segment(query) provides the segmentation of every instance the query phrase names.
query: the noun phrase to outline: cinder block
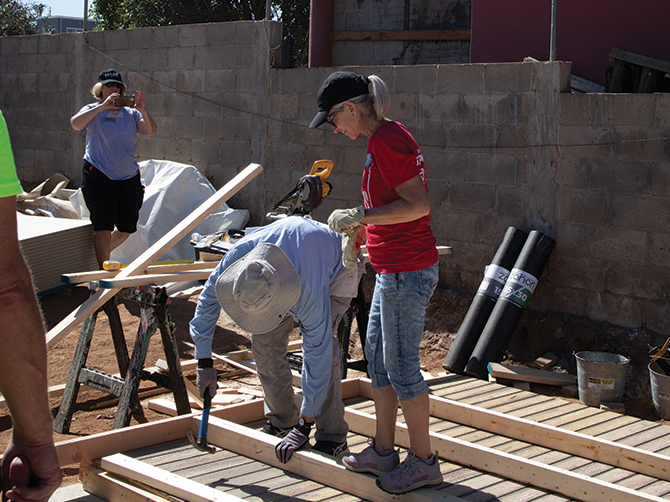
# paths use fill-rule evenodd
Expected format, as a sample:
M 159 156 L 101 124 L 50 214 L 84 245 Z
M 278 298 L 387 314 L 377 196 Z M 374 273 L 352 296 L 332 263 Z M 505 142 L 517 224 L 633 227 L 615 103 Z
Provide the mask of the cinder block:
M 219 50 L 226 49 L 236 43 L 237 34 L 236 23 L 234 22 L 225 22 L 221 23 L 212 23 L 204 25 L 201 25 L 205 32 L 205 45 Z
M 222 143 L 219 139 L 215 138 L 213 139 L 197 139 L 192 142 L 191 147 L 191 160 L 195 166 L 202 166 L 219 163 L 221 156 L 220 151 L 222 147 Z
M 638 298 L 643 298 L 655 301 L 659 301 L 667 298 L 667 287 L 670 278 L 667 267 L 644 264 L 636 264 L 620 263 L 615 267 L 606 267 L 605 271 L 606 281 L 605 288 L 612 293 L 627 296 Z
M 441 65 L 437 67 L 437 92 L 441 94 L 480 94 L 484 92 L 484 73 L 486 65 L 480 64 L 470 64 L 466 65 Z
M 521 219 L 526 207 L 525 192 L 523 188 L 504 186 L 500 185 L 497 190 L 497 198 L 495 208 L 497 213 L 504 216 L 515 217 Z
M 647 232 L 639 230 L 622 228 L 609 227 L 605 228 L 594 228 L 589 241 L 588 248 L 589 255 L 596 258 L 618 261 L 624 261 L 632 263 L 645 263 L 647 254 Z
M 670 267 L 670 233 L 666 232 L 650 232 L 649 255 L 650 262 L 661 266 Z
M 163 27 L 152 28 L 152 43 L 151 47 L 154 49 L 159 48 L 170 48 L 178 45 L 179 35 L 179 26 L 167 26 Z
M 510 93 L 527 92 L 530 86 L 530 81 L 532 70 L 532 64 L 504 63 L 489 63 L 484 66 L 484 93 Z
M 181 90 L 185 92 L 199 94 L 205 92 L 205 70 L 197 69 L 191 69 L 186 72 L 180 72 L 177 79 L 177 87 Z
M 557 119 L 559 124 L 573 126 L 577 125 L 588 126 L 593 126 L 597 125 L 599 117 L 598 116 L 600 105 L 599 95 L 592 94 L 566 93 L 558 94 L 558 101 L 559 109 Z
M 179 35 L 178 42 L 181 47 L 194 46 L 202 46 L 206 44 L 206 31 L 198 24 L 194 24 L 190 25 L 179 25 Z
M 33 54 L 38 52 L 39 42 L 40 37 L 36 36 L 20 36 L 18 51 L 19 54 L 26 54 L 33 53 Z
M 167 49 L 167 63 L 169 68 L 176 69 L 192 69 L 195 61 L 195 47 L 172 47 Z
M 558 194 L 558 210 L 559 216 L 562 220 L 589 225 L 605 225 L 609 224 L 614 215 L 611 200 L 611 194 L 605 191 L 581 190 L 561 190 Z
M 656 102 L 656 116 L 657 126 L 663 128 L 670 127 L 670 94 L 666 93 L 658 93 L 654 94 Z
M 612 207 L 613 213 L 612 222 L 614 225 L 628 228 L 664 231 L 668 228 L 667 222 L 670 216 L 670 208 L 665 200 L 654 197 L 612 194 Z
M 284 120 L 297 120 L 298 118 L 300 95 L 298 94 L 294 94 L 282 93 L 269 101 L 269 116 Z
M 592 291 L 596 292 L 602 290 L 606 283 L 606 273 L 608 264 L 606 260 L 583 257 L 574 257 L 566 256 L 559 252 L 556 256 L 552 256 L 552 260 L 554 265 L 551 276 L 551 281 L 553 285 L 564 287 Z
M 157 29 L 146 27 L 148 28 L 136 28 L 127 30 L 128 42 L 128 49 L 132 51 L 139 51 L 151 48 L 152 47 L 153 37 L 152 35 Z
M 654 94 L 638 93 L 615 93 L 613 94 L 598 94 L 600 105 L 600 125 L 605 126 L 619 125 L 632 126 L 653 127 L 655 123 L 656 113 L 656 101 Z

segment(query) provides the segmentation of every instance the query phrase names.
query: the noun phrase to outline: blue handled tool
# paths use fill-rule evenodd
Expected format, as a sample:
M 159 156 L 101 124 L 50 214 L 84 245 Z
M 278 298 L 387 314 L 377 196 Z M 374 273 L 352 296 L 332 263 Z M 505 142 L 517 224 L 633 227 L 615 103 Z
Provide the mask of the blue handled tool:
M 187 436 L 191 444 L 197 449 L 206 452 L 211 453 L 215 452 L 215 448 L 207 444 L 207 434 L 209 414 L 211 405 L 211 397 L 209 390 L 205 392 L 203 409 L 199 432 L 197 440 L 194 437 L 191 431 L 187 431 Z

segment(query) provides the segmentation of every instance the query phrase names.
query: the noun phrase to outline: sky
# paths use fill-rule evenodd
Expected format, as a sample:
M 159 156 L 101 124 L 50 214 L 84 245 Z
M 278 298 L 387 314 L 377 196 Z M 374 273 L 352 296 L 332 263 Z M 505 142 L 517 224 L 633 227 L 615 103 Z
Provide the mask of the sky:
M 47 13 L 49 6 L 51 9 L 51 15 L 56 16 L 77 17 L 82 18 L 84 14 L 84 0 L 42 0 L 38 3 L 44 3 L 47 7 Z M 89 10 L 93 0 L 88 0 Z

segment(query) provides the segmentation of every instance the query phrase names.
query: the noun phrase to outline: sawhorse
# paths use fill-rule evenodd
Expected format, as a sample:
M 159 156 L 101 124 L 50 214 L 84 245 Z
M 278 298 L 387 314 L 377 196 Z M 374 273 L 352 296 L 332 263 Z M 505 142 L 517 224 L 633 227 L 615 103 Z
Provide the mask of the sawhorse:
M 129 426 L 131 415 L 141 422 L 146 422 L 138 396 L 138 388 L 141 380 L 150 380 L 163 387 L 172 390 L 178 414 L 187 414 L 191 412 L 180 363 L 174 332 L 174 324 L 170 318 L 167 308 L 168 297 L 164 287 L 145 286 L 141 288 L 124 288 L 102 307 L 109 320 L 120 376 L 109 375 L 85 366 L 95 326 L 98 311 L 88 317 L 83 323 L 58 414 L 54 422 L 54 431 L 60 433 L 68 433 L 80 385 L 84 384 L 95 389 L 117 396 L 119 401 L 113 425 L 114 429 Z M 118 297 L 138 302 L 141 308 L 140 317 L 140 324 L 131 357 L 129 355 L 118 310 Z M 160 330 L 166 359 L 169 368 L 168 375 L 145 371 L 144 365 L 151 336 L 155 333 L 156 329 Z

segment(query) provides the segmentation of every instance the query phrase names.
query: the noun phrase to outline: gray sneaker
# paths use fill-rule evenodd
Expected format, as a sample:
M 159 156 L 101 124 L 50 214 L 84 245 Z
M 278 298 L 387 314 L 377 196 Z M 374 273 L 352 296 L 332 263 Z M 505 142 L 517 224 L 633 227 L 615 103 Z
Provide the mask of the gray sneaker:
M 409 449 L 406 459 L 391 472 L 376 479 L 376 483 L 379 488 L 391 494 L 399 494 L 408 492 L 427 485 L 437 485 L 441 484 L 443 479 L 440 469 L 440 464 L 435 454 L 430 456 L 428 464 L 420 458 L 416 457 L 413 451 Z
M 370 442 L 369 446 L 357 454 L 348 454 L 343 457 L 342 461 L 346 468 L 355 472 L 368 472 L 380 476 L 391 472 L 400 463 L 398 451 L 394 450 L 385 454 L 380 454 L 374 446 L 374 437 Z

